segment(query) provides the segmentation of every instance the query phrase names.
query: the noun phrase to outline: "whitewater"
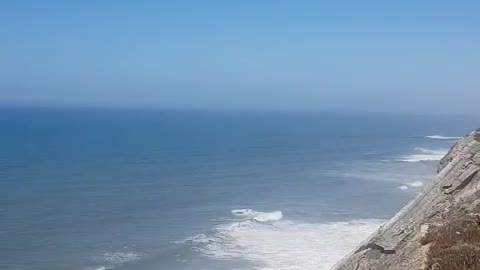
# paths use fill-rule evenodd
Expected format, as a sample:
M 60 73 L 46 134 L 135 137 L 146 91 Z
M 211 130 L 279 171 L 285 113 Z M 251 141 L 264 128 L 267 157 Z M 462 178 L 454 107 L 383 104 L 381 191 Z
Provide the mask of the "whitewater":
M 181 244 L 188 244 L 194 249 L 208 257 L 220 260 L 243 259 L 250 261 L 255 269 L 264 270 L 299 270 L 328 269 L 355 247 L 360 241 L 366 237 L 382 224 L 383 220 L 355 220 L 344 222 L 310 223 L 296 222 L 282 217 L 281 211 L 265 212 L 260 212 L 249 209 L 231 211 L 237 220 L 215 226 L 208 234 L 200 234 L 185 239 Z

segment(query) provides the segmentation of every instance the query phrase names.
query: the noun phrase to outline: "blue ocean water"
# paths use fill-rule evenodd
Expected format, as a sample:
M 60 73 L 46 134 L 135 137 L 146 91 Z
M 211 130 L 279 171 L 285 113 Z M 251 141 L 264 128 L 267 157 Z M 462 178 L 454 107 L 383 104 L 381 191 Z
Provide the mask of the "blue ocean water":
M 0 269 L 72 270 L 115 269 L 136 270 L 245 269 L 327 269 L 353 248 L 365 237 L 408 202 L 434 174 L 438 161 L 454 141 L 451 137 L 460 136 L 477 127 L 478 119 L 463 117 L 368 114 L 185 111 L 99 110 L 91 109 L 16 109 L 0 109 Z

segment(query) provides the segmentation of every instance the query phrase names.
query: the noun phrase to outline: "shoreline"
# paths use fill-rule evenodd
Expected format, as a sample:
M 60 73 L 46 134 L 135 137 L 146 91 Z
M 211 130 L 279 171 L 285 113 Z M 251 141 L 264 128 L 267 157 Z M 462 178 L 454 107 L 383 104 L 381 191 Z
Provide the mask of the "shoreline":
M 354 250 L 336 264 L 331 270 L 345 270 L 398 269 L 426 269 L 425 263 L 428 253 L 428 249 L 421 245 L 420 241 L 425 235 L 428 228 L 441 222 L 444 218 L 449 217 L 450 209 L 457 209 L 460 202 L 467 200 L 475 200 L 473 193 L 480 189 L 480 177 L 476 174 L 480 167 L 480 130 L 476 130 L 458 141 L 454 145 L 440 162 L 438 170 L 432 181 L 411 201 L 366 239 Z

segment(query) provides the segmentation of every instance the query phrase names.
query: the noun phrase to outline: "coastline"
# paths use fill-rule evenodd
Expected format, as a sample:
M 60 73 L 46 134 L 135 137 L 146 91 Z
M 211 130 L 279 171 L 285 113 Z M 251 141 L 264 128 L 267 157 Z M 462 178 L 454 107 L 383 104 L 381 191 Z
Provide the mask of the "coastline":
M 446 220 L 451 216 L 452 209 L 458 209 L 466 201 L 471 201 L 477 205 L 478 201 L 474 194 L 480 189 L 480 178 L 477 174 L 480 167 L 480 128 L 457 141 L 440 162 L 437 174 L 429 185 L 425 186 L 422 192 L 418 195 L 387 222 L 379 227 L 373 234 L 366 239 L 353 251 L 334 266 L 332 270 L 411 269 L 428 269 L 426 263 L 429 250 L 429 246 L 422 245 L 421 241 L 430 227 L 437 226 Z

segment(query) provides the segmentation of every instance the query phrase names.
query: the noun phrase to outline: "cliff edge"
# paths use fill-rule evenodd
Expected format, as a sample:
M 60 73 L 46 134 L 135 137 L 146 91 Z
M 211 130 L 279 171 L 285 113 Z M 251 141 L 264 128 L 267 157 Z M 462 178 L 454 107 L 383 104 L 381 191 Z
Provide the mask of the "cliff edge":
M 480 128 L 456 142 L 440 163 L 437 174 L 430 185 L 426 186 L 421 193 L 390 220 L 384 224 L 355 250 L 335 266 L 333 270 L 445 270 L 480 269 Z

